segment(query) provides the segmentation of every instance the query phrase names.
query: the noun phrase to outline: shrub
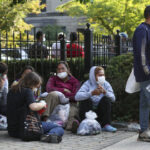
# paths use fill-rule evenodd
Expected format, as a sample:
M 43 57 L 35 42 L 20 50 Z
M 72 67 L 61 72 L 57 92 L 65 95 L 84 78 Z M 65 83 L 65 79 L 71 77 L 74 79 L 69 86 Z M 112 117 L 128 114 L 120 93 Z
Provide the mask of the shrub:
M 113 58 L 113 59 L 110 60 L 109 64 L 106 69 L 106 75 L 107 79 L 111 84 L 114 90 L 116 97 L 116 101 L 113 105 L 112 110 L 113 116 L 113 120 L 127 121 L 138 120 L 139 112 L 139 93 L 129 94 L 125 92 L 125 86 L 133 65 L 133 54 L 131 53 L 127 53 Z

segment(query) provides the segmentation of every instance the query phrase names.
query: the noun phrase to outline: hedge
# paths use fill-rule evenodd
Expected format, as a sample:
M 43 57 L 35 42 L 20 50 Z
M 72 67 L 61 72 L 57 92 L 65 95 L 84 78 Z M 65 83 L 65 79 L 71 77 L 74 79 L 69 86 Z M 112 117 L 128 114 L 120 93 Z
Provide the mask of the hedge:
M 129 94 L 125 92 L 125 88 L 126 82 L 128 78 L 130 73 L 133 66 L 133 54 L 131 53 L 127 53 L 113 58 L 109 63 L 109 64 L 106 69 L 106 77 L 107 79 L 111 84 L 114 90 L 116 97 L 116 101 L 113 105 L 112 110 L 113 116 L 113 120 L 128 121 L 133 121 L 138 120 L 139 116 L 139 93 Z

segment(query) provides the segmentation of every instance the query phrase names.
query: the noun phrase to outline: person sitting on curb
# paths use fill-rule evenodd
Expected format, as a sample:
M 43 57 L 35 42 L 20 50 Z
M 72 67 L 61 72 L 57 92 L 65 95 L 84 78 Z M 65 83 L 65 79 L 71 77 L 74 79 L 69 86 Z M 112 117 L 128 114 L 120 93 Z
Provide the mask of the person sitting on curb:
M 35 70 L 32 66 L 28 65 L 29 66 L 25 66 L 17 76 L 16 80 L 12 83 L 11 87 L 18 84 L 21 79 L 27 74 L 31 72 L 34 72 Z M 32 92 L 34 92 L 34 95 L 36 99 L 40 96 L 41 92 L 41 87 L 33 89 L 36 90 Z
M 72 124 L 75 120 L 76 123 L 78 119 L 78 111 L 76 102 L 74 97 L 76 93 L 80 87 L 80 83 L 79 82 L 76 78 L 71 75 L 69 67 L 67 63 L 68 62 L 60 61 L 57 66 L 57 76 L 54 76 L 50 77 L 47 83 L 46 88 L 47 92 L 49 93 L 45 99 L 46 102 L 48 106 L 43 114 L 43 119 L 44 119 L 50 116 L 54 109 L 57 105 L 62 104 L 61 101 L 61 99 L 58 93 L 59 92 L 60 92 L 68 99 L 68 103 L 70 103 L 70 109 L 69 116 L 66 128 L 66 130 L 71 130 L 72 128 Z
M 101 125 L 102 127 L 102 131 L 114 132 L 118 130 L 117 129 L 111 126 L 111 102 L 114 102 L 115 100 L 115 96 L 112 88 L 110 84 L 105 79 L 105 75 L 103 67 L 95 66 L 90 69 L 89 80 L 88 80 L 84 83 L 76 94 L 75 96 L 75 100 L 78 101 L 79 101 L 79 115 L 81 120 L 84 120 L 85 118 L 85 113 L 89 111 L 90 110 L 92 110 L 96 112 L 98 117 L 97 120 Z
M 7 77 L 8 67 L 5 63 L 0 62 L 0 114 L 7 116 L 6 115 L 7 101 L 8 86 L 8 81 Z
M 24 111 L 20 111 L 23 107 L 27 106 L 28 108 L 36 113 L 38 113 L 38 111 L 44 108 L 46 108 L 46 104 L 45 101 L 37 102 L 36 101 L 32 89 L 39 87 L 41 85 L 42 81 L 41 77 L 36 73 L 35 72 L 31 72 L 27 74 L 19 81 L 20 82 L 16 85 L 12 86 L 12 87 L 9 92 L 7 98 L 7 114 L 8 128 L 8 132 L 9 136 L 17 138 L 22 138 L 22 137 L 24 130 L 23 124 L 24 120 L 21 118 L 24 118 L 24 114 L 26 114 L 26 108 Z M 59 143 L 61 140 L 64 133 L 64 131 L 62 127 L 52 122 L 41 122 L 41 123 L 44 133 L 41 137 L 41 141 L 45 142 L 54 143 Z

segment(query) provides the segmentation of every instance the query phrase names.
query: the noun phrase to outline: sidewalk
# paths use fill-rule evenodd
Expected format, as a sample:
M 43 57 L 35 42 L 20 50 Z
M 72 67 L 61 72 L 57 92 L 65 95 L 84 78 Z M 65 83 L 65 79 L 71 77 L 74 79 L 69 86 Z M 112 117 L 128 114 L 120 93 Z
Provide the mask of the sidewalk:
M 126 138 L 128 139 L 123 140 L 118 143 L 115 144 L 103 149 L 104 150 L 150 150 L 150 144 L 149 142 L 145 142 L 137 141 L 137 139 L 138 135 L 136 135 L 130 138 Z
M 0 149 L 3 150 L 100 150 L 104 148 L 108 147 L 117 143 L 125 139 L 133 136 L 137 134 L 135 132 L 131 132 L 119 131 L 115 133 L 102 132 L 101 134 L 94 136 L 81 136 L 73 135 L 73 134 L 69 132 L 65 132 L 65 134 L 61 143 L 59 144 L 44 143 L 37 141 L 39 142 L 24 142 L 18 139 L 10 138 L 7 133 L 7 131 L 0 131 Z

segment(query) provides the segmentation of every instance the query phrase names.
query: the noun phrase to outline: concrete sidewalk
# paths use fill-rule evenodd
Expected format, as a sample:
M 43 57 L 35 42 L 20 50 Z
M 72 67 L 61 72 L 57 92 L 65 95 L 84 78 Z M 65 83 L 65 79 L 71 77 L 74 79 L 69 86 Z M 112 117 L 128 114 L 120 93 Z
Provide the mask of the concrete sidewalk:
M 115 144 L 103 149 L 104 150 L 150 150 L 150 142 L 147 142 L 137 141 L 138 134 L 136 135 L 135 135 L 129 138 L 123 140 Z
M 115 133 L 102 132 L 101 134 L 93 136 L 79 136 L 75 135 L 70 132 L 65 131 L 65 134 L 61 143 L 57 144 L 45 143 L 39 141 L 35 142 L 24 142 L 18 139 L 15 139 L 8 136 L 7 131 L 0 131 L 0 150 L 101 150 L 112 145 L 121 141 L 127 138 L 134 136 L 137 133 L 132 132 L 120 131 L 118 131 Z

